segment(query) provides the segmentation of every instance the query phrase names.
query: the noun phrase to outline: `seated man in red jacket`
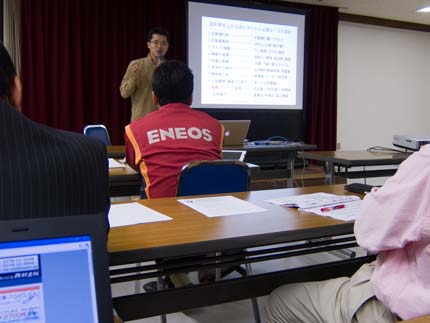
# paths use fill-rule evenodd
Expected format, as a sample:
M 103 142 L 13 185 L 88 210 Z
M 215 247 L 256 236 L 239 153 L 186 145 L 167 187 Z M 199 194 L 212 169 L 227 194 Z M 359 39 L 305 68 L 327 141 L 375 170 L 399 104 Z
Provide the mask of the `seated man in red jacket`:
M 193 75 L 190 69 L 181 62 L 172 60 L 163 63 L 156 68 L 153 75 L 152 84 L 154 104 L 160 104 L 159 110 L 150 113 L 126 126 L 125 138 L 127 163 L 142 174 L 146 185 L 145 192 L 147 198 L 167 197 L 176 196 L 179 175 L 183 166 L 193 160 L 213 160 L 221 158 L 221 149 L 223 137 L 223 127 L 218 121 L 207 114 L 190 108 L 193 90 Z M 186 274 L 176 274 L 169 276 L 174 286 L 177 287 L 191 284 Z M 155 288 L 150 284 L 143 288 Z
M 176 196 L 179 173 L 184 165 L 193 160 L 213 160 L 221 158 L 221 149 L 223 137 L 223 127 L 218 121 L 207 114 L 190 108 L 193 90 L 193 75 L 190 69 L 181 62 L 172 60 L 162 63 L 154 72 L 152 83 L 154 104 L 160 104 L 159 109 L 128 125 L 125 130 L 126 155 L 127 163 L 141 173 L 146 183 L 145 192 L 147 198 L 167 197 Z

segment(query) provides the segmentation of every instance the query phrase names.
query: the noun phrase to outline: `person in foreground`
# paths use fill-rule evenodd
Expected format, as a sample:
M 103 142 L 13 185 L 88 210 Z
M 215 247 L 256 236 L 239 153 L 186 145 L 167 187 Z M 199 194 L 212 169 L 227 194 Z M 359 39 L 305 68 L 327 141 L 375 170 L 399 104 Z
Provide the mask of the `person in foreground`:
M 152 82 L 154 104 L 160 104 L 159 110 L 151 113 L 144 117 L 126 126 L 125 132 L 126 154 L 127 163 L 142 174 L 146 184 L 145 191 L 147 198 L 166 197 L 171 197 L 176 195 L 179 174 L 183 166 L 193 160 L 213 160 L 221 158 L 221 148 L 223 135 L 222 126 L 218 121 L 207 114 L 190 108 L 193 90 L 193 75 L 190 69 L 180 61 L 172 60 L 161 64 L 155 70 Z
M 341 278 L 325 281 L 285 285 L 277 289 L 269 296 L 266 311 L 267 323 L 290 322 L 325 322 L 330 323 L 361 322 L 365 323 L 374 322 L 396 322 L 401 319 L 406 320 L 416 317 L 430 314 L 430 145 L 426 145 L 403 162 L 394 176 L 387 180 L 383 186 L 366 195 L 354 228 L 356 238 L 359 244 L 372 253 L 378 253 L 376 261 L 362 266 L 351 278 Z
M 146 57 L 131 61 L 127 69 L 120 86 L 120 93 L 123 98 L 128 98 L 131 96 L 132 107 L 131 120 L 132 122 L 142 117 L 148 113 L 157 109 L 158 105 L 152 101 L 151 86 L 152 75 L 156 67 L 161 63 L 165 61 L 165 56 L 169 46 L 169 36 L 168 32 L 158 27 L 150 29 L 147 38 L 147 45 L 149 52 Z
M 79 134 L 51 128 L 33 121 L 20 112 L 22 95 L 21 83 L 11 59 L 3 44 L 0 44 L 0 193 L 0 220 L 6 220 L 20 218 L 54 217 L 71 215 L 103 213 L 107 216 L 109 209 L 108 176 L 106 148 L 102 143 Z
M 85 214 L 102 214 L 106 220 L 106 227 L 101 229 L 108 230 L 108 217 L 109 205 L 107 155 L 105 146 L 101 142 L 84 136 L 80 134 L 54 129 L 32 121 L 20 112 L 21 108 L 22 94 L 20 78 L 17 74 L 13 63 L 5 47 L 0 42 L 0 196 L 0 220 L 67 216 Z M 115 314 L 114 323 L 122 322 Z

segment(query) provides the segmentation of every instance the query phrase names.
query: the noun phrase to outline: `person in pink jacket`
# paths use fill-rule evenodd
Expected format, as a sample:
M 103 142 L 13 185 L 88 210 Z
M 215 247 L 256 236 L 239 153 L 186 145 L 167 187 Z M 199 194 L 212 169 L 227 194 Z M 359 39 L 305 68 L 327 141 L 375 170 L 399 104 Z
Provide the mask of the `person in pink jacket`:
M 372 253 L 377 253 L 377 261 L 363 265 L 351 278 L 343 277 L 320 282 L 300 283 L 281 286 L 270 294 L 266 308 L 267 323 L 290 322 L 317 322 L 338 323 L 353 322 L 396 322 L 400 319 L 404 320 L 430 314 L 430 145 L 426 145 L 403 162 L 394 176 L 389 179 L 380 189 L 375 189 L 365 197 L 358 217 L 354 229 L 358 244 Z

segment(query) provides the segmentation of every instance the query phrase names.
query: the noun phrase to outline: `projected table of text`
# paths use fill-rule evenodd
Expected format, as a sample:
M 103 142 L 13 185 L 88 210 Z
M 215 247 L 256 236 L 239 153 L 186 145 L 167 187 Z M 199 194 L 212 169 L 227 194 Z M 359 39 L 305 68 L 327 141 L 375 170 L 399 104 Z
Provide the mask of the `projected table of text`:
M 249 104 L 296 105 L 297 27 L 209 17 L 202 17 L 202 86 L 201 103 L 206 104 Z

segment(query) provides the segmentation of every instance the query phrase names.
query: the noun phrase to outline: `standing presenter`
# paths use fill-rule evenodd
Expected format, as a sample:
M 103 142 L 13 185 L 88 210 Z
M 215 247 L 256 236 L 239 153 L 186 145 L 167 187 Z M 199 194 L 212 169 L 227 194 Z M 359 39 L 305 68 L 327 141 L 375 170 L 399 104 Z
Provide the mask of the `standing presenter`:
M 149 52 L 146 57 L 131 61 L 123 78 L 120 87 L 120 93 L 123 98 L 127 98 L 131 97 L 132 108 L 131 121 L 135 121 L 150 112 L 157 110 L 158 105 L 153 104 L 151 82 L 153 73 L 156 67 L 161 63 L 165 61 L 165 56 L 169 46 L 169 36 L 168 32 L 158 27 L 151 29 L 148 34 L 147 41 L 147 45 Z

